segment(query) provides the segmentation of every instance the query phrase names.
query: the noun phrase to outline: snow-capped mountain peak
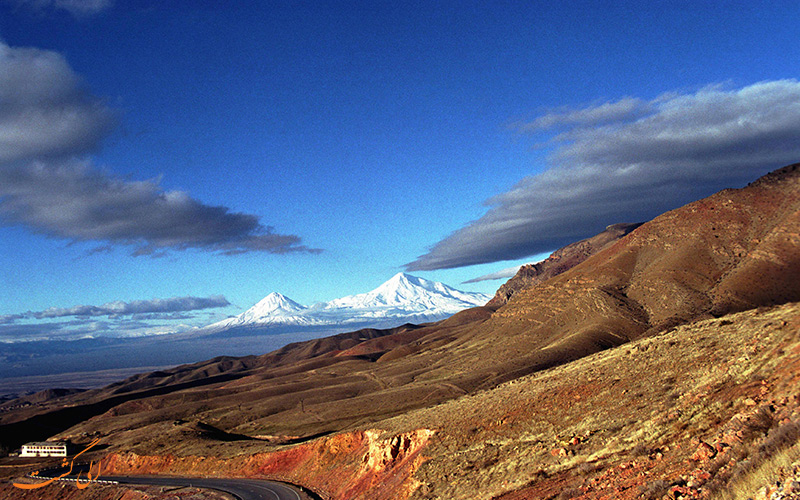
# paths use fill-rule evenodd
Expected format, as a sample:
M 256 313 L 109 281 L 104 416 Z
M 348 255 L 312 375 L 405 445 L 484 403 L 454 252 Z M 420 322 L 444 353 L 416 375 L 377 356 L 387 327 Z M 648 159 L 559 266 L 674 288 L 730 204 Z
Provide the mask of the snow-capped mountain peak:
M 303 311 L 306 307 L 301 305 L 285 296 L 276 292 L 272 292 L 247 311 L 252 317 L 259 317 L 273 314 L 290 315 Z
M 264 324 L 290 324 L 307 325 L 307 321 L 302 317 L 302 313 L 308 308 L 277 292 L 273 292 L 243 313 L 235 317 L 229 318 L 209 326 L 209 328 L 216 330 L 234 327 Z
M 397 274 L 374 290 L 370 293 L 401 302 L 413 299 L 419 295 L 421 289 L 430 291 L 434 291 L 433 282 L 409 275 L 401 272 Z
M 394 306 L 399 306 L 416 312 L 429 311 L 446 311 L 451 314 L 465 308 L 471 307 L 485 303 L 483 294 L 478 294 L 458 291 L 440 283 L 409 275 L 401 272 L 397 274 L 372 291 L 362 294 L 354 295 L 336 299 L 325 304 L 325 308 L 368 308 Z
M 214 329 L 238 327 L 294 326 L 301 327 L 305 326 L 380 327 L 396 326 L 408 322 L 417 323 L 435 321 L 445 318 L 463 309 L 485 304 L 491 299 L 490 295 L 460 291 L 440 283 L 402 273 L 397 274 L 370 292 L 345 297 L 305 307 L 278 293 L 273 292 L 239 316 L 211 325 Z

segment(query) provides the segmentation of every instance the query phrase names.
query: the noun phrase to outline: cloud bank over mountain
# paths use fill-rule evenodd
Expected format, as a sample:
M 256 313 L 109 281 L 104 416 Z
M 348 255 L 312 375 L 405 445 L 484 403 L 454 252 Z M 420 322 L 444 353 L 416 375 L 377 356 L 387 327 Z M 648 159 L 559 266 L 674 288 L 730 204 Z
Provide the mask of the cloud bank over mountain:
M 45 236 L 76 242 L 94 242 L 101 251 L 119 246 L 133 247 L 132 255 L 161 256 L 170 251 L 191 249 L 228 255 L 252 252 L 280 254 L 297 252 L 316 253 L 320 251 L 303 245 L 298 235 L 276 233 L 274 229 L 261 223 L 258 216 L 231 211 L 228 207 L 208 205 L 181 191 L 167 191 L 155 180 L 134 181 L 120 178 L 109 172 L 97 168 L 86 155 L 97 150 L 119 121 L 118 112 L 92 94 L 60 53 L 40 49 L 11 47 L 0 41 L 0 199 L 0 223 L 18 225 Z
M 15 342 L 55 338 L 70 339 L 97 336 L 126 336 L 149 335 L 187 329 L 189 327 L 150 323 L 153 321 L 193 319 L 195 311 L 225 307 L 231 305 L 224 296 L 216 295 L 208 297 L 195 297 L 191 296 L 149 299 L 151 300 L 117 301 L 110 302 L 100 305 L 78 305 L 70 307 L 52 307 L 39 311 L 28 311 L 23 313 L 0 315 L 0 342 Z
M 35 312 L 29 312 L 28 315 L 37 319 L 73 316 L 115 316 L 154 313 L 169 313 L 223 307 L 230 305 L 226 298 L 218 295 L 206 298 L 192 297 L 176 297 L 164 299 L 139 300 L 130 302 L 116 301 L 107 303 L 100 306 L 88 305 L 80 305 L 68 308 L 49 308 L 43 311 Z
M 522 132 L 547 135 L 540 147 L 553 148 L 548 157 L 548 170 L 525 178 L 510 190 L 487 200 L 485 204 L 490 207 L 486 214 L 438 242 L 425 254 L 405 266 L 410 271 L 452 268 L 521 258 L 551 250 L 596 233 L 609 224 L 645 220 L 726 187 L 740 185 L 777 167 L 800 160 L 800 82 L 794 79 L 762 82 L 740 88 L 712 85 L 690 93 L 678 92 L 663 94 L 651 100 L 629 97 L 576 109 L 554 110 L 518 127 Z

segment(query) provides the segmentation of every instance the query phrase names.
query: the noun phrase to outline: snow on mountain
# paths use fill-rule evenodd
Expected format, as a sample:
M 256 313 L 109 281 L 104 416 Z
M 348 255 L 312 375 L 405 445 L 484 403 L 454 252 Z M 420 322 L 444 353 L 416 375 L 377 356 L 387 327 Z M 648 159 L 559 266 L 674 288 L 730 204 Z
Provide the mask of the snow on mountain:
M 267 325 L 271 324 L 282 325 L 314 325 L 313 318 L 305 318 L 302 313 L 308 309 L 278 292 L 273 292 L 243 313 L 235 317 L 226 319 L 209 326 L 216 328 L 223 328 L 252 325 Z
M 300 327 L 335 326 L 382 327 L 395 326 L 408 322 L 416 323 L 438 321 L 464 309 L 485 304 L 492 295 L 460 291 L 438 282 L 427 280 L 402 273 L 398 274 L 368 293 L 348 296 L 305 307 L 278 293 L 272 293 L 240 315 L 214 324 L 207 327 L 216 330 L 238 327 L 295 326 Z
M 451 314 L 467 308 L 485 304 L 486 295 L 459 291 L 441 283 L 427 280 L 402 273 L 398 273 L 374 290 L 363 294 L 354 295 L 332 300 L 314 307 L 321 307 L 327 310 L 346 309 L 367 309 L 398 308 L 408 311 L 419 312 L 430 311 Z

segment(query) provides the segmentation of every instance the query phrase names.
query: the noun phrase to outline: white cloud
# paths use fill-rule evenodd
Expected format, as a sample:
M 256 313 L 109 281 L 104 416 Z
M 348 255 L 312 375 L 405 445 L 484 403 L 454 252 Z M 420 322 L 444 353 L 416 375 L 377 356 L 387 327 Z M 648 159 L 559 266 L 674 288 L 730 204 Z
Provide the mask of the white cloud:
M 83 17 L 97 14 L 113 6 L 113 0 L 6 0 L 7 3 L 25 7 L 35 11 L 43 11 L 52 9 L 59 10 L 64 10 L 76 17 Z
M 522 179 L 514 188 L 487 201 L 490 208 L 485 215 L 434 245 L 429 252 L 407 265 L 407 270 L 432 270 L 521 258 L 553 249 L 597 233 L 609 224 L 647 220 L 663 212 L 722 189 L 747 182 L 777 167 L 800 161 L 800 82 L 793 80 L 763 82 L 737 89 L 714 85 L 689 94 L 669 93 L 647 102 L 629 98 L 607 104 L 547 114 L 522 127 L 541 132 L 558 127 L 562 130 L 550 139 L 555 146 L 549 157 L 549 169 L 540 174 Z
M 53 307 L 40 311 L 30 311 L 18 314 L 0 315 L 0 343 L 51 340 L 72 340 L 94 337 L 122 338 L 171 333 L 188 330 L 187 326 L 173 324 L 177 320 L 194 320 L 197 311 L 225 307 L 231 304 L 221 294 L 208 297 L 173 297 L 161 299 L 137 300 L 129 302 L 115 301 L 99 305 L 78 305 L 64 308 Z
M 548 113 L 537 118 L 532 122 L 519 126 L 523 130 L 532 132 L 570 125 L 595 125 L 627 119 L 645 114 L 650 110 L 651 104 L 636 98 L 626 97 L 614 102 L 609 102 L 587 107 L 582 109 L 572 110 L 566 108 Z
M 116 301 L 97 306 L 91 305 L 80 305 L 67 308 L 49 308 L 43 311 L 26 313 L 25 316 L 40 319 L 74 316 L 81 317 L 137 315 L 171 313 L 223 307 L 231 305 L 224 296 L 217 295 L 205 298 L 193 297 L 175 297 L 164 299 L 138 300 L 130 302 Z
M 474 278 L 463 282 L 462 284 L 475 283 L 486 281 L 504 279 L 512 277 L 519 271 L 521 265 L 520 265 L 509 268 L 503 269 L 499 271 Z

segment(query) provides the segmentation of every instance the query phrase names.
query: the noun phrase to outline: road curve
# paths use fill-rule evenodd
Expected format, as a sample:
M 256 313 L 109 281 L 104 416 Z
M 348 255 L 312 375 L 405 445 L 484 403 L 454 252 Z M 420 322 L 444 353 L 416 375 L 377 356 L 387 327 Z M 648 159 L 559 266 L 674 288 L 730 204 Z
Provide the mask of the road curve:
M 197 478 L 150 476 L 101 476 L 105 480 L 116 481 L 122 484 L 138 484 L 162 486 L 186 486 L 215 489 L 229 493 L 241 500 L 302 500 L 301 496 L 296 488 L 285 484 L 265 480 L 245 479 Z

